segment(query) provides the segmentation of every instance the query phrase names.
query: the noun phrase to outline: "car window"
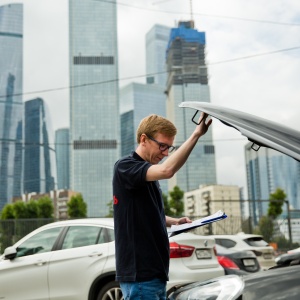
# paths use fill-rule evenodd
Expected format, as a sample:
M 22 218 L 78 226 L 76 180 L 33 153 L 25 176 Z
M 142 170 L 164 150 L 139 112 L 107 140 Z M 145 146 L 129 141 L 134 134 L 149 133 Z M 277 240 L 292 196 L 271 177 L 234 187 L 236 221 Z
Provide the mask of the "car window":
M 25 241 L 17 247 L 17 255 L 15 256 L 19 257 L 36 254 L 38 253 L 47 252 L 51 251 L 55 242 L 61 231 L 61 227 L 55 227 L 57 228 L 53 228 L 45 230 L 36 234 Z
M 71 226 L 68 230 L 63 243 L 62 248 L 63 249 L 67 249 L 81 247 L 85 246 L 98 244 L 106 242 L 103 228 L 95 226 Z
M 107 230 L 109 241 L 114 241 L 115 240 L 114 231 L 113 229 L 107 229 Z
M 216 238 L 215 241 L 216 239 L 216 243 L 226 248 L 231 248 L 235 246 L 236 244 L 236 242 L 232 240 L 228 239 L 224 239 Z
M 262 247 L 269 246 L 269 244 L 260 237 L 254 237 L 245 239 L 244 240 L 248 245 L 256 247 Z

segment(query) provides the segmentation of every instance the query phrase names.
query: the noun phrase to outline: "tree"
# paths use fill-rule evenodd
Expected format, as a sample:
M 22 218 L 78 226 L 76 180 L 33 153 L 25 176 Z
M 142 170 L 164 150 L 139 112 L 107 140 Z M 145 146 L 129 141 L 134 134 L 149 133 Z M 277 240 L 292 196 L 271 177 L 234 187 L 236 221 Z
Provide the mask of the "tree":
M 14 209 L 13 204 L 6 204 L 3 208 L 1 212 L 1 218 L 2 220 L 13 219 L 15 218 L 14 213 Z
M 45 196 L 46 197 L 42 197 L 37 200 L 38 210 L 38 217 L 41 218 L 52 218 L 53 216 L 54 211 L 54 207 L 52 201 L 49 197 Z
M 77 218 L 86 217 L 87 211 L 87 206 L 83 199 L 82 195 L 81 194 L 77 194 L 77 195 L 71 197 L 70 201 L 68 202 L 67 203 L 68 210 L 68 214 L 70 218 Z
M 36 200 L 30 200 L 29 202 L 25 203 L 25 207 L 27 218 L 38 218 L 39 213 L 38 210 L 39 212 L 38 204 Z
M 282 212 L 282 207 L 284 203 L 287 196 L 283 190 L 279 188 L 277 188 L 275 192 L 270 194 L 270 199 L 268 211 L 268 216 L 273 217 L 271 218 L 276 219 Z
M 181 216 L 183 212 L 184 208 L 183 198 L 184 194 L 184 192 L 177 186 L 175 186 L 172 191 L 169 192 L 170 198 L 169 205 L 170 203 L 170 211 L 172 211 L 174 216 Z
M 24 219 L 28 218 L 28 211 L 26 205 L 26 203 L 22 201 L 18 201 L 13 204 L 14 214 L 15 218 L 18 219 Z
M 271 241 L 274 233 L 274 221 L 282 212 L 282 207 L 285 201 L 286 197 L 286 195 L 282 189 L 278 188 L 277 188 L 275 192 L 270 194 L 269 201 L 268 211 L 267 216 L 263 216 L 259 221 L 258 228 L 259 233 L 263 236 L 266 241 L 269 242 Z
M 168 200 L 168 196 L 166 194 L 162 193 L 163 203 L 164 201 L 164 207 L 165 215 L 170 216 L 174 215 L 173 214 L 170 208 L 170 205 Z
M 107 204 L 109 212 L 105 217 L 109 217 L 107 218 L 112 217 L 113 217 L 113 200 L 110 200 Z
M 259 232 L 264 238 L 267 242 L 270 242 L 272 240 L 273 232 L 274 232 L 273 219 L 268 216 L 262 216 L 259 221 L 259 225 L 258 223 L 259 228 Z

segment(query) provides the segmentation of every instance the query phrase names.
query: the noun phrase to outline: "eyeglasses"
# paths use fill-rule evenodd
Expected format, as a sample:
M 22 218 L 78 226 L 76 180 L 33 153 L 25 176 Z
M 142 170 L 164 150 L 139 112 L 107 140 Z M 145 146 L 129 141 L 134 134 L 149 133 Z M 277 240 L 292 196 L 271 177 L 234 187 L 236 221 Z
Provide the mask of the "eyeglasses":
M 171 151 L 175 150 L 175 146 L 172 145 L 170 146 L 164 143 L 158 142 L 157 140 L 150 136 L 147 136 L 149 139 L 155 142 L 159 145 L 159 149 L 162 151 L 164 151 L 168 149 L 169 152 L 173 152 Z

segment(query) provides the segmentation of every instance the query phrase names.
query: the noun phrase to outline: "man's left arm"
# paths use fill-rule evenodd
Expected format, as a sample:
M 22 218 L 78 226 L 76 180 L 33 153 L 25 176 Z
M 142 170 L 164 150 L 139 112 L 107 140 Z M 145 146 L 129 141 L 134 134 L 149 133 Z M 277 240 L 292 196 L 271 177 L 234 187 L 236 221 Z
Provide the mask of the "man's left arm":
M 166 223 L 167 227 L 171 227 L 171 225 L 177 225 L 186 223 L 190 223 L 193 221 L 191 220 L 187 217 L 178 218 L 174 218 L 172 217 L 166 216 Z

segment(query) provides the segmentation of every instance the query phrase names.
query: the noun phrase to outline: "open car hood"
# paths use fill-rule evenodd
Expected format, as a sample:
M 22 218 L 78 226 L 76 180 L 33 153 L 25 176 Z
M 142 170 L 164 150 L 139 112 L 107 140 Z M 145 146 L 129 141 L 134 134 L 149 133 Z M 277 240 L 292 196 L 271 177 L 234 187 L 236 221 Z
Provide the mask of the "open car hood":
M 253 142 L 252 148 L 257 151 L 260 146 L 268 147 L 288 155 L 300 161 L 300 132 L 283 125 L 246 113 L 236 110 L 205 102 L 182 102 L 179 107 L 191 108 L 200 111 L 204 112 L 213 117 L 218 119 L 226 125 L 232 127 L 241 132 L 241 134 L 247 137 L 249 141 Z M 198 121 L 193 118 L 194 123 Z M 194 116 L 195 118 L 197 111 Z

